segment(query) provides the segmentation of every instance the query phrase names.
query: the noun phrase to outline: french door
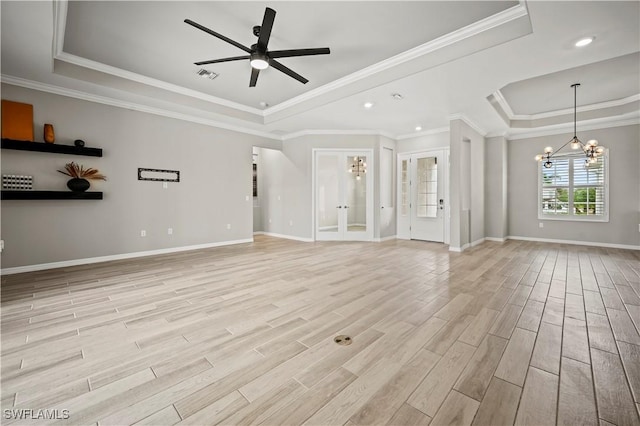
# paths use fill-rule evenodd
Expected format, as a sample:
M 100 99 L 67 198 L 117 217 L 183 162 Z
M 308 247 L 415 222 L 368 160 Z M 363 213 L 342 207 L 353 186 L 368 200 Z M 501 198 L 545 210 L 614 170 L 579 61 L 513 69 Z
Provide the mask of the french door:
M 427 152 L 398 155 L 398 209 L 397 234 L 398 238 L 442 242 L 448 242 L 445 230 L 448 217 L 448 205 L 445 198 L 447 179 L 447 158 L 445 149 Z
M 355 151 L 314 150 L 315 168 L 315 240 L 353 240 L 368 241 L 373 239 L 373 171 L 372 150 Z

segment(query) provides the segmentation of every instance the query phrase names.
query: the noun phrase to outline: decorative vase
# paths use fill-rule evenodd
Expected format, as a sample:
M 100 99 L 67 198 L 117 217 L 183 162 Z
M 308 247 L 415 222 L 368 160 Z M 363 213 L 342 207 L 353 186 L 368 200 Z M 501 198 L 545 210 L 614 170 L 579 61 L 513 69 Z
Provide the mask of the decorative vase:
M 88 180 L 81 178 L 71 178 L 67 183 L 68 188 L 72 191 L 75 192 L 83 192 L 90 188 L 90 183 Z
M 74 141 L 74 145 L 77 147 L 83 147 L 85 146 L 85 142 L 83 140 L 77 139 Z
M 55 137 L 54 128 L 52 124 L 44 124 L 44 141 L 47 143 L 54 143 L 55 139 Z

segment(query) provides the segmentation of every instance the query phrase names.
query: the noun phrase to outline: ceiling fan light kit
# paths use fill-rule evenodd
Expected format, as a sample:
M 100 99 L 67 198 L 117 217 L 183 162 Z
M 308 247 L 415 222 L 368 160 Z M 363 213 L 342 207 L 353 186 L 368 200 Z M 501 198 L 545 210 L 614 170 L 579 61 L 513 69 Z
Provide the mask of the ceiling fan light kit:
M 248 55 L 224 58 L 195 62 L 196 65 L 202 65 L 243 60 L 249 60 L 251 67 L 251 74 L 249 87 L 255 87 L 260 71 L 265 69 L 270 66 L 304 84 L 308 83 L 308 80 L 287 67 L 275 59 L 302 56 L 306 56 L 330 54 L 330 48 L 315 48 L 269 51 L 268 44 L 276 14 L 275 10 L 267 7 L 264 14 L 262 25 L 252 27 L 253 34 L 258 37 L 258 41 L 249 48 L 227 37 L 197 23 L 189 19 L 185 19 L 184 22 L 219 39 L 231 44 L 247 53 Z
M 590 140 L 585 145 L 577 136 L 577 88 L 581 83 L 577 83 L 570 85 L 574 90 L 574 137 L 554 152 L 553 148 L 549 146 L 544 149 L 544 153 L 536 155 L 535 160 L 541 162 L 544 160 L 543 164 L 545 168 L 551 168 L 553 164 L 552 157 L 568 145 L 574 150 L 582 148 L 586 156 L 585 162 L 585 166 L 596 163 L 599 156 L 600 156 L 605 152 L 605 148 L 601 146 L 598 146 L 598 141 L 594 139 Z

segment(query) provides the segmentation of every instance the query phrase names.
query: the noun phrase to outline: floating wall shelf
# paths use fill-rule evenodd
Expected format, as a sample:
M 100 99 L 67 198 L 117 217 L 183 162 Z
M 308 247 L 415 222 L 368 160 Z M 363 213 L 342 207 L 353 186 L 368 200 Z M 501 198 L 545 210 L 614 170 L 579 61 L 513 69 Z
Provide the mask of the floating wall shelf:
M 102 157 L 102 149 L 98 148 L 77 147 L 70 145 L 52 144 L 40 142 L 21 141 L 9 139 L 1 139 L 1 149 L 7 149 L 29 151 L 54 153 L 85 156 Z
M 1 199 L 4 200 L 99 200 L 103 199 L 103 192 L 83 192 L 61 191 L 49 191 L 33 190 L 21 191 L 3 190 L 1 193 Z

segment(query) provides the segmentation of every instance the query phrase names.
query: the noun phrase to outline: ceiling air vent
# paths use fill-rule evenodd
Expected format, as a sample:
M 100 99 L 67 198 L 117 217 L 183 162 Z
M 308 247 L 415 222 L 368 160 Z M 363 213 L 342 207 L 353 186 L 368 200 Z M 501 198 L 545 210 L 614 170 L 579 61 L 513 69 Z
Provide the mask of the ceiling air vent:
M 199 69 L 197 72 L 198 75 L 204 78 L 207 78 L 212 80 L 216 78 L 220 74 L 214 73 L 216 72 L 209 71 L 205 69 Z

